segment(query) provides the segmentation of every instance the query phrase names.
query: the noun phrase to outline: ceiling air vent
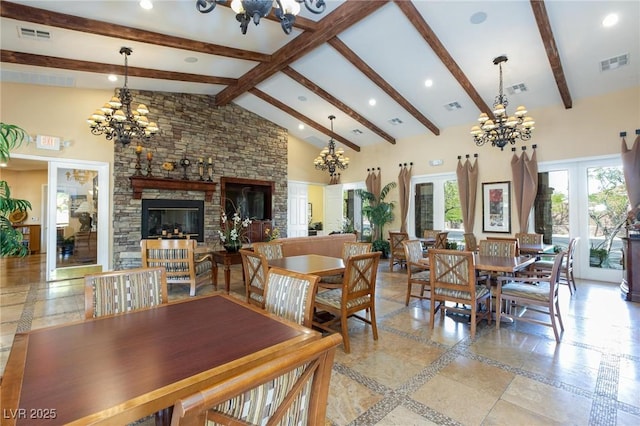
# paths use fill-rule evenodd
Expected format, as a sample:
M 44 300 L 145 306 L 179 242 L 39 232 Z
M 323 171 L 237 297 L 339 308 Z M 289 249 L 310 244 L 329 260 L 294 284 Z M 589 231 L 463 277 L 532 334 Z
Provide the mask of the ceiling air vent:
M 618 56 L 603 60 L 600 63 L 600 71 L 607 71 L 616 69 L 629 63 L 629 54 L 624 54 Z
M 75 78 L 70 75 L 44 74 L 21 72 L 3 69 L 0 72 L 0 81 L 7 82 L 30 84 L 65 87 L 75 87 L 76 83 Z
M 525 84 L 524 83 L 520 83 L 507 87 L 507 90 L 508 94 L 513 95 L 525 92 L 527 92 L 527 88 Z
M 360 135 L 364 133 L 359 129 L 355 129 L 351 131 L 353 132 L 352 133 L 355 135 Z
M 458 110 L 462 108 L 459 102 L 455 101 L 444 105 L 444 108 L 448 111 L 453 111 Z
M 20 38 L 29 39 L 34 40 L 47 41 L 51 39 L 51 33 L 48 31 L 31 28 L 23 27 L 18 27 L 18 33 Z
M 389 123 L 393 125 L 398 125 L 403 123 L 403 121 L 398 118 L 394 118 L 390 120 L 389 119 Z

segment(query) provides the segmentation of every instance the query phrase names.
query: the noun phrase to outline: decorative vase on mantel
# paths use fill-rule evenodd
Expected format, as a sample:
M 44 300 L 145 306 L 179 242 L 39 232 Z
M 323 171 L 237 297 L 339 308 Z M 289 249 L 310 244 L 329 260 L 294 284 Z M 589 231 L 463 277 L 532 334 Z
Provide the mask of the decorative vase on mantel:
M 223 245 L 224 249 L 229 253 L 235 253 L 239 251 L 242 247 L 242 243 L 239 241 L 229 241 Z

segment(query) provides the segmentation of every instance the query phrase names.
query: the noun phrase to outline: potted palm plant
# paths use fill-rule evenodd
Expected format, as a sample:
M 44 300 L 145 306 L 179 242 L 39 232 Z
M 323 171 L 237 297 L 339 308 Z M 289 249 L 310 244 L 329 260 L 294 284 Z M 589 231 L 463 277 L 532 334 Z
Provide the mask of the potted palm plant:
M 16 211 L 25 212 L 32 209 L 30 202 L 26 200 L 16 199 L 12 198 L 8 182 L 0 180 L 0 228 L 1 256 L 25 256 L 29 253 L 27 249 L 22 243 L 23 234 L 12 227 L 12 223 L 8 217 Z M 0 161 L 6 163 L 9 159 L 11 150 L 20 146 L 24 142 L 29 141 L 29 137 L 25 130 L 15 125 L 0 123 Z
M 365 202 L 362 209 L 362 213 L 370 222 L 372 226 L 372 250 L 382 252 L 384 258 L 388 257 L 390 249 L 390 245 L 388 241 L 383 238 L 383 228 L 385 224 L 391 223 L 394 219 L 393 211 L 394 207 L 393 202 L 386 202 L 385 199 L 391 189 L 395 188 L 398 185 L 394 182 L 390 182 L 382 188 L 377 198 L 373 193 L 361 189 L 356 191 L 356 194 Z

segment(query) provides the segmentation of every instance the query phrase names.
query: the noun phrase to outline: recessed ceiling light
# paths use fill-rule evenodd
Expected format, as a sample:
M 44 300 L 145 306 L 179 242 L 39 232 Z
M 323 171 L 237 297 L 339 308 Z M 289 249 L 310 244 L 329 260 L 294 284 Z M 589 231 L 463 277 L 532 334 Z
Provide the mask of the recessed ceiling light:
M 300 123 L 298 126 L 299 131 L 300 130 L 304 130 L 305 127 L 304 124 Z
M 198 58 L 194 57 L 186 57 L 184 60 L 185 62 L 190 63 L 194 63 L 198 62 Z
M 371 98 L 368 102 L 370 106 L 375 106 L 376 104 L 376 100 L 373 98 Z
M 604 18 L 602 22 L 603 27 L 611 27 L 617 24 L 619 19 L 618 15 L 614 13 L 611 13 Z
M 153 8 L 153 5 L 151 0 L 141 0 L 139 3 L 140 7 L 146 10 L 149 10 Z
M 115 75 L 113 74 L 109 74 L 111 75 L 108 75 L 108 80 L 112 82 L 116 82 L 118 79 L 119 78 Z
M 426 87 L 432 87 L 433 85 L 433 80 L 429 79 L 425 80 L 425 83 L 424 83 Z
M 479 11 L 470 16 L 470 22 L 473 24 L 480 24 L 487 20 L 487 14 L 484 12 Z

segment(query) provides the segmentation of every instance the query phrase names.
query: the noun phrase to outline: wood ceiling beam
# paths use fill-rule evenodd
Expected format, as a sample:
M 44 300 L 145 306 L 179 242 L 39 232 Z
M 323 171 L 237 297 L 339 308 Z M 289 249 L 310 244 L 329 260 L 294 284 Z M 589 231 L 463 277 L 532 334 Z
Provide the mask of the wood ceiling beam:
M 396 4 L 410 22 L 428 44 L 436 55 L 445 66 L 478 108 L 482 112 L 492 115 L 492 109 L 484 101 L 448 51 L 431 28 L 423 18 L 412 2 L 404 1 L 394 0 Z
M 531 0 L 530 2 L 536 21 L 547 55 L 557 86 L 564 105 L 565 109 L 572 109 L 572 100 L 560 58 L 551 27 L 545 4 L 543 0 Z
M 243 75 L 235 86 L 229 86 L 216 96 L 216 106 L 226 105 L 234 99 L 298 59 L 328 41 L 388 3 L 389 0 L 372 0 L 364 2 L 351 0 L 344 3 L 320 21 L 316 32 L 304 32 L 274 53 L 271 57 L 272 61 L 268 63 L 261 63 Z
M 138 42 L 215 55 L 258 62 L 268 62 L 272 59 L 270 55 L 193 40 L 134 28 L 55 12 L 9 2 L 3 1 L 0 10 L 0 16 L 7 18 L 76 31 Z
M 392 144 L 396 143 L 395 139 L 371 122 L 352 109 L 335 97 L 324 90 L 291 67 L 285 67 L 282 72 L 320 97 L 335 106 L 343 112 L 384 139 Z
M 306 116 L 300 113 L 294 109 L 265 93 L 256 88 L 252 88 L 248 90 L 248 92 L 270 104 L 310 126 L 347 146 L 357 152 L 360 152 L 360 147 L 357 145 L 344 138 Z
M 125 71 L 124 66 L 77 60 L 16 52 L 12 51 L 0 50 L 0 62 L 17 64 L 70 70 L 96 73 L 124 75 Z M 132 67 L 128 67 L 128 75 L 138 77 L 167 80 L 222 85 L 228 86 L 236 83 L 237 79 L 184 73 Z
M 357 54 L 350 49 L 341 41 L 336 37 L 327 41 L 333 47 L 346 59 L 350 62 L 368 78 L 379 87 L 415 118 L 434 134 L 439 135 L 441 130 L 420 112 L 407 100 L 358 56 Z

